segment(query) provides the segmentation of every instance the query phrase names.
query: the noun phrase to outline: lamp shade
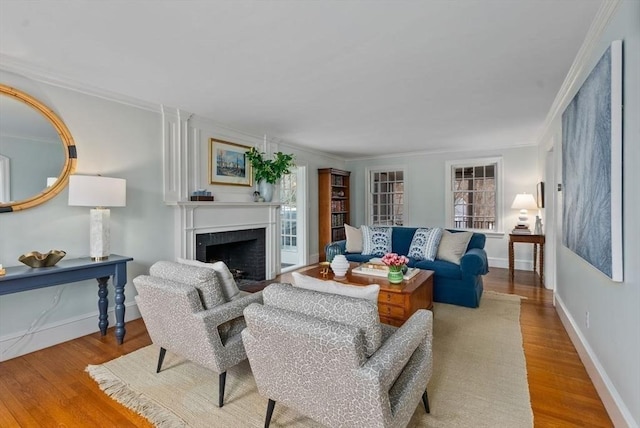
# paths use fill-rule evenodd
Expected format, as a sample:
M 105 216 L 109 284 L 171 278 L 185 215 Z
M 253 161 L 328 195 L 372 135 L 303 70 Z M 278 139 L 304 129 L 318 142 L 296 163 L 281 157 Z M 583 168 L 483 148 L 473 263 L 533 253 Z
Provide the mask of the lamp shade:
M 514 209 L 534 210 L 538 208 L 537 204 L 532 194 L 523 193 L 521 194 L 517 194 L 512 204 L 511 208 Z
M 72 206 L 111 207 L 121 207 L 126 206 L 126 179 L 97 176 L 75 175 L 71 175 L 69 182 L 69 197 L 68 204 Z

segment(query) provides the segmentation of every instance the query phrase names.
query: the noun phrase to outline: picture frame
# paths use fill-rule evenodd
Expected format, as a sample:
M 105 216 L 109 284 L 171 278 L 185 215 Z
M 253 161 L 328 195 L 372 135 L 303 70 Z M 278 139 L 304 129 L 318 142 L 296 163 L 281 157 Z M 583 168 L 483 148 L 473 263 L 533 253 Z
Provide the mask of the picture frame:
M 537 185 L 537 193 L 536 200 L 538 208 L 543 208 L 545 207 L 544 194 L 544 182 L 539 182 Z
M 622 179 L 622 87 L 623 71 L 622 40 L 615 40 L 604 52 L 562 115 L 562 239 L 563 245 L 615 282 L 623 282 Z
M 214 138 L 210 138 L 209 145 L 209 178 L 210 184 L 215 184 L 245 186 L 249 187 L 253 185 L 252 181 L 253 173 L 251 165 L 247 160 L 245 153 L 250 147 Z

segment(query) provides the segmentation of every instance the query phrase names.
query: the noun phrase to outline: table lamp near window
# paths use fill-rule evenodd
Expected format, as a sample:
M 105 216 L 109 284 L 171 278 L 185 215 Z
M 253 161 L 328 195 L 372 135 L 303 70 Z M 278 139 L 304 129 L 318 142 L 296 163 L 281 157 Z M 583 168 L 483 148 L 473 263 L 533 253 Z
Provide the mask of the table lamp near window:
M 511 233 L 522 234 L 532 234 L 529 228 L 528 219 L 528 210 L 534 210 L 538 209 L 537 204 L 532 194 L 523 193 L 517 195 L 514 200 L 511 207 L 513 209 L 519 209 L 520 211 L 517 224 Z
M 69 181 L 69 206 L 85 206 L 96 207 L 90 210 L 90 258 L 95 261 L 108 259 L 110 252 L 110 210 L 106 207 L 122 207 L 126 205 L 126 180 L 124 179 L 96 176 L 72 175 Z

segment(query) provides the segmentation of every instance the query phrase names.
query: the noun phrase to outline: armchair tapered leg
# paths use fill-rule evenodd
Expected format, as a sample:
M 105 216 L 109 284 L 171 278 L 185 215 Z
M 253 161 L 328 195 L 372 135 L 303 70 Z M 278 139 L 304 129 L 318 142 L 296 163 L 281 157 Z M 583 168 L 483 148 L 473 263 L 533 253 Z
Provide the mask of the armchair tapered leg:
M 267 411 L 266 415 L 264 428 L 269 428 L 273 412 L 275 405 L 275 401 L 269 398 L 268 403 Z
M 422 399 L 424 407 L 425 407 L 426 413 L 430 413 L 429 401 L 428 400 L 427 390 L 425 389 L 424 393 L 423 391 Z
M 161 369 L 162 364 L 166 353 L 166 349 L 161 347 L 160 350 L 156 373 L 159 373 Z
M 219 375 L 219 408 L 223 407 L 224 397 L 225 386 L 226 376 L 226 371 Z

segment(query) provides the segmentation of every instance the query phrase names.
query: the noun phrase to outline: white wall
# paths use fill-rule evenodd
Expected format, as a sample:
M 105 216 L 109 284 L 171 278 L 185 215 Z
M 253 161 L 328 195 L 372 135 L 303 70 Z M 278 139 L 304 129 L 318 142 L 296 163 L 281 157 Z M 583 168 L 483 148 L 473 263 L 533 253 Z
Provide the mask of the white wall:
M 572 97 L 600 57 L 613 40 L 623 39 L 623 104 L 623 199 L 624 283 L 615 283 L 562 245 L 558 244 L 557 263 L 558 280 L 557 289 L 558 310 L 563 317 L 575 343 L 613 419 L 616 426 L 637 426 L 640 422 L 640 312 L 640 226 L 637 220 L 637 213 L 640 208 L 640 193 L 637 186 L 640 178 L 640 95 L 640 2 L 632 0 L 622 2 L 603 32 L 591 48 L 584 69 L 569 95 Z M 556 117 L 552 125 L 555 130 L 560 129 L 560 117 Z M 561 235 L 561 223 L 556 224 L 556 232 Z M 586 312 L 589 312 L 589 328 L 586 324 Z
M 622 2 L 602 33 L 589 48 L 587 59 L 575 83 L 568 92 L 564 105 L 569 102 L 597 61 L 613 40 L 623 39 L 623 104 L 623 185 L 624 283 L 615 283 L 561 244 L 561 222 L 554 224 L 558 238 L 557 249 L 557 296 L 558 310 L 616 426 L 638 426 L 640 419 L 640 266 L 640 226 L 637 213 L 640 209 L 640 193 L 637 186 L 640 181 L 640 66 L 640 2 L 632 0 Z M 559 135 L 563 107 L 553 121 L 547 135 Z M 561 153 L 561 140 L 553 147 L 556 153 Z M 586 324 L 587 311 L 589 315 L 589 328 Z
M 406 156 L 359 160 L 347 162 L 347 167 L 352 170 L 352 200 L 354 215 L 351 221 L 357 226 L 365 223 L 365 189 L 366 181 L 365 172 L 367 168 L 382 166 L 387 167 L 406 167 L 405 192 L 408 208 L 405 226 L 442 226 L 446 225 L 445 212 L 445 161 L 467 159 L 479 157 L 502 157 L 503 161 L 504 187 L 502 212 L 504 216 L 504 233 L 488 235 L 485 248 L 489 258 L 490 265 L 496 267 L 508 267 L 508 234 L 517 221 L 518 211 L 510 208 L 517 193 L 527 192 L 536 195 L 536 184 L 540 181 L 539 174 L 537 147 L 531 145 L 517 148 L 496 150 L 441 153 L 429 153 Z M 519 244 L 515 248 L 516 269 L 532 269 L 532 246 Z M 530 218 L 535 218 L 536 213 L 529 213 Z
M 2 78 L 3 82 L 17 87 L 40 98 L 57 112 L 66 124 L 74 138 L 78 153 L 77 174 L 99 174 L 127 179 L 127 207 L 111 209 L 111 253 L 132 256 L 135 260 L 128 265 L 128 282 L 125 290 L 126 304 L 132 304 L 135 293 L 131 281 L 133 277 L 147 272 L 150 265 L 157 260 L 171 257 L 173 253 L 172 211 L 162 203 L 161 123 L 159 111 L 151 111 L 32 81 L 29 88 L 20 88 L 23 78 L 11 83 L 11 76 L 4 74 Z M 0 296 L 0 353 L 1 360 L 97 331 L 97 281 L 86 281 L 71 284 Z M 88 235 L 89 209 L 82 207 L 70 207 L 67 203 L 68 194 L 66 190 L 41 206 L 22 211 L 0 214 L 0 263 L 6 266 L 19 265 L 18 255 L 35 250 L 45 252 L 51 249 L 61 249 L 67 252 L 66 258 L 85 257 L 88 253 L 89 239 Z M 18 344 L 6 351 L 54 301 L 54 297 L 60 290 L 64 290 L 57 305 L 45 315 L 35 327 L 36 334 L 27 337 Z M 113 287 L 109 286 L 109 311 L 113 310 Z M 137 316 L 137 311 L 132 307 L 127 316 Z

